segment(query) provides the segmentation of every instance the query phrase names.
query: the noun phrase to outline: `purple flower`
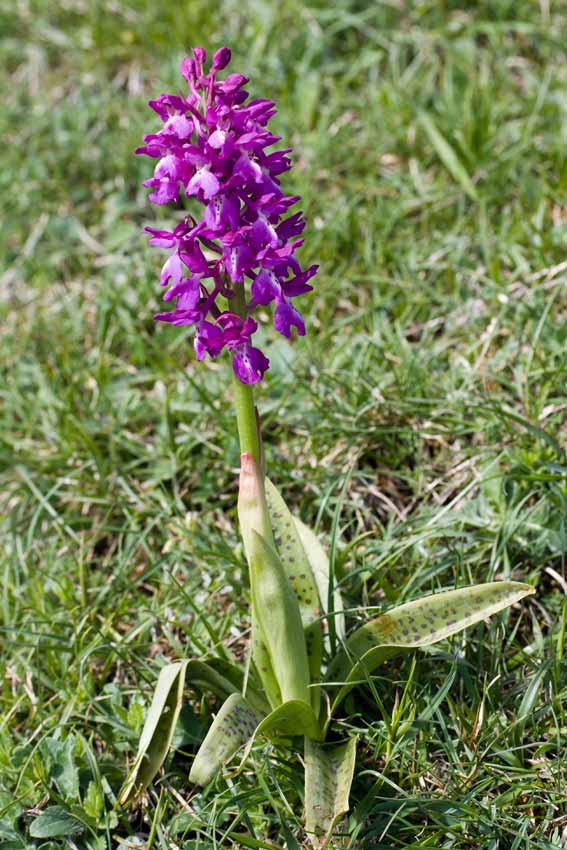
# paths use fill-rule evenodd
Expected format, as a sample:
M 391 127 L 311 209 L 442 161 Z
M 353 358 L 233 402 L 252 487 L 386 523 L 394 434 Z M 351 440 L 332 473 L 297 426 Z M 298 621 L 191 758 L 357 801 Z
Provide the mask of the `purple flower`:
M 194 173 L 188 184 L 186 190 L 186 195 L 197 194 L 200 199 L 208 200 L 216 195 L 220 189 L 220 183 L 215 174 L 210 171 L 209 165 L 205 165 Z
M 148 200 L 159 205 L 182 202 L 183 197 L 192 197 L 204 207 L 200 220 L 188 215 L 171 231 L 146 227 L 151 245 L 170 251 L 159 276 L 161 285 L 167 287 L 163 301 L 174 303 L 171 311 L 158 313 L 155 318 L 174 325 L 194 325 L 194 345 L 197 358 L 216 357 L 225 349 L 231 353 L 234 373 L 243 384 L 260 381 L 270 362 L 251 341 L 258 325 L 251 315 L 256 308 L 274 304 L 274 329 L 289 338 L 294 327 L 298 335 L 306 333 L 303 318 L 291 300 L 312 290 L 308 282 L 318 270 L 314 264 L 303 271 L 294 253 L 303 241 L 304 218 L 301 212 L 287 213 L 300 197 L 284 195 L 280 188 L 280 176 L 291 168 L 290 148 L 265 152 L 280 139 L 265 128 L 276 111 L 271 99 L 248 99 L 246 76 L 233 73 L 218 81 L 217 74 L 229 65 L 231 52 L 226 46 L 216 51 L 207 73 L 205 48 L 195 47 L 192 56 L 182 60 L 180 70 L 188 89 L 186 96 L 163 94 L 148 103 L 162 121 L 162 129 L 144 136 L 144 145 L 135 152 L 157 159 L 153 176 L 143 183 L 152 190 Z M 234 293 L 239 291 L 238 304 L 244 303 L 243 316 L 234 312 Z
M 179 193 L 179 185 L 182 181 L 184 170 L 184 163 L 174 155 L 168 154 L 160 159 L 155 169 L 153 178 L 145 181 L 143 185 L 147 187 L 151 187 L 155 190 L 150 194 L 149 199 L 154 203 L 162 205 L 177 200 Z

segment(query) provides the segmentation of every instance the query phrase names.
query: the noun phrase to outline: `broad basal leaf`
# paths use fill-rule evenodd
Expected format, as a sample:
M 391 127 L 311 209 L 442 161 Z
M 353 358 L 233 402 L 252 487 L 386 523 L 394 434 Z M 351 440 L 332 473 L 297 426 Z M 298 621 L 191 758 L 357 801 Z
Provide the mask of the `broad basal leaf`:
M 283 499 L 274 485 L 266 477 L 265 482 L 265 490 L 276 546 L 285 572 L 289 579 L 297 598 L 304 628 L 319 622 L 323 612 L 319 597 L 318 586 L 294 520 Z
M 255 637 L 255 645 L 266 650 L 261 658 L 254 656 L 260 675 L 264 666 L 271 669 L 268 673 L 273 673 L 283 701 L 294 699 L 309 701 L 312 697 L 309 690 L 310 673 L 300 609 L 279 556 L 274 546 L 273 533 L 265 495 L 264 477 L 261 468 L 250 453 L 242 453 L 241 458 L 238 505 L 239 522 L 249 567 Z M 270 660 L 270 666 L 265 663 L 266 659 Z M 274 695 L 270 693 L 271 702 Z
M 257 616 L 252 609 L 251 626 L 252 652 L 253 659 L 258 675 L 262 682 L 264 692 L 272 709 L 277 707 L 282 702 L 280 689 L 275 675 L 271 659 L 263 638 L 262 631 Z
M 310 676 L 303 629 L 297 602 L 286 577 L 278 555 L 265 539 L 252 530 L 249 543 L 249 563 L 253 610 L 260 629 L 261 639 L 268 651 L 283 702 L 296 699 L 310 702 Z
M 202 786 L 208 784 L 222 767 L 229 762 L 236 752 L 252 738 L 257 728 L 260 717 L 240 694 L 233 694 L 225 702 L 217 715 L 206 736 L 197 754 L 189 776 L 190 781 Z
M 304 629 L 311 681 L 316 682 L 320 680 L 323 642 L 323 631 L 321 619 L 323 612 L 318 585 L 308 556 L 302 542 L 298 528 L 285 502 L 274 485 L 266 477 L 265 482 L 265 492 L 276 546 L 283 567 L 297 600 Z M 318 714 L 320 696 L 319 689 L 312 689 L 311 698 L 314 709 Z
M 349 808 L 349 798 L 354 770 L 356 754 L 356 739 L 352 738 L 345 744 L 329 747 L 319 745 L 306 737 L 305 742 L 305 806 L 306 830 L 313 845 L 318 848 L 326 846 L 332 835 L 333 829 Z
M 348 639 L 344 647 L 331 664 L 327 676 L 329 682 L 345 682 L 334 699 L 333 709 L 352 687 L 356 680 L 363 678 L 375 669 L 386 659 L 403 651 L 426 646 L 447 638 L 535 592 L 531 586 L 515 582 L 495 582 L 443 592 L 402 605 L 376 618 L 355 631 Z
M 239 768 L 232 774 L 240 772 L 246 762 L 254 741 L 260 736 L 275 739 L 282 737 L 306 736 L 319 739 L 321 735 L 321 730 L 311 706 L 305 702 L 298 700 L 289 701 L 279 706 L 264 718 L 260 718 L 243 697 L 235 694 L 226 701 L 213 723 L 197 755 L 189 777 L 191 781 L 202 786 L 208 783 L 222 766 L 226 765 L 239 749 L 246 746 Z
M 301 700 L 291 700 L 284 703 L 274 710 L 259 724 L 256 734 L 271 738 L 281 736 L 305 736 L 319 740 L 321 735 L 321 730 L 314 712 L 310 704 Z
M 181 707 L 187 660 L 165 665 L 160 672 L 153 698 L 142 732 L 137 755 L 132 769 L 120 794 L 119 801 L 122 805 L 145 789 L 157 773 L 162 764 L 169 749 Z
M 204 661 L 193 659 L 188 662 L 186 674 L 187 685 L 201 691 L 212 692 L 221 699 L 227 699 L 232 693 L 242 693 L 244 681 L 244 671 L 224 659 L 216 658 L 211 658 Z M 257 681 L 248 681 L 246 697 L 253 709 L 263 714 L 268 713 L 270 706 L 260 690 Z

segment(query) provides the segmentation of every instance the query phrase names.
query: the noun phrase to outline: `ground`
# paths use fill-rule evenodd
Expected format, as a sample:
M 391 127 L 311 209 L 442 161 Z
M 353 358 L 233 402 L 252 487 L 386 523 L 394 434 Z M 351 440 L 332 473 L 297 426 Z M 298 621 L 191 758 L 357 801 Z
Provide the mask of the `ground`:
M 200 794 L 187 785 L 190 762 L 215 706 L 188 694 L 176 754 L 141 806 L 128 814 L 114 804 L 135 748 L 156 676 L 165 659 L 201 655 L 221 646 L 239 659 L 247 652 L 249 620 L 246 572 L 235 516 L 238 450 L 227 362 L 196 364 L 187 330 L 156 325 L 160 252 L 147 247 L 141 228 L 172 215 L 151 206 L 141 185 L 152 164 L 131 154 L 143 134 L 157 127 L 145 101 L 179 87 L 178 60 L 195 44 L 233 47 L 233 68 L 251 77 L 250 91 L 278 101 L 277 132 L 296 149 L 285 189 L 300 194 L 309 223 L 301 260 L 321 263 L 314 293 L 304 299 L 309 335 L 292 343 L 261 332 L 273 366 L 258 392 L 269 472 L 293 509 L 315 528 L 330 550 L 354 626 L 366 604 L 376 611 L 444 587 L 509 577 L 534 584 L 537 595 L 457 639 L 384 668 L 373 689 L 356 691 L 342 723 L 359 734 L 359 762 L 349 815 L 336 848 L 457 848 L 461 850 L 547 850 L 567 843 L 565 759 L 567 676 L 564 660 L 567 438 L 565 427 L 567 113 L 564 3 L 552 0 L 396 1 L 196 0 L 157 4 L 145 0 L 4 0 L 0 7 L 2 108 L 2 379 L 0 384 L 1 546 L 0 849 L 131 848 L 137 835 L 145 848 L 301 847 L 302 776 L 297 753 L 258 747 L 239 782 L 219 780 Z M 77 819 L 67 838 L 30 837 L 30 823 L 48 803 Z

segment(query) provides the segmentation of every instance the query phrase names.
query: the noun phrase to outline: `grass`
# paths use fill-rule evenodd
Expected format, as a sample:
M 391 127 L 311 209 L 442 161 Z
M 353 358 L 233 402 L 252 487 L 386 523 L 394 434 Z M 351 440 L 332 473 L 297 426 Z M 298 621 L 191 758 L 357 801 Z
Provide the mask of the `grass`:
M 361 737 L 351 813 L 336 848 L 457 848 L 461 850 L 549 850 L 567 843 L 565 766 L 567 675 L 563 656 L 567 496 L 565 419 L 567 115 L 563 4 L 552 0 L 369 3 L 353 0 L 184 2 L 5 2 L 0 18 L 3 91 L 2 246 L 1 518 L 0 661 L 0 850 L 130 848 L 301 847 L 301 774 L 296 754 L 259 747 L 237 784 L 220 780 L 200 794 L 187 786 L 189 764 L 215 707 L 193 696 L 184 710 L 176 754 L 142 806 L 127 814 L 114 806 L 163 659 L 218 650 L 243 658 L 249 627 L 245 565 L 235 525 L 237 445 L 227 364 L 196 365 L 184 331 L 154 325 L 159 258 L 140 235 L 142 225 L 169 216 L 150 207 L 140 184 L 151 166 L 130 154 L 152 121 L 144 101 L 162 90 L 176 90 L 178 61 L 191 44 L 234 46 L 234 67 L 252 77 L 254 93 L 278 99 L 277 129 L 296 149 L 296 166 L 285 187 L 302 194 L 310 225 L 302 260 L 322 264 L 308 308 L 309 336 L 292 345 L 265 332 L 273 369 L 258 395 L 270 472 L 295 510 L 334 548 L 337 573 L 355 624 L 363 604 L 382 608 L 441 587 L 509 576 L 536 584 L 537 597 L 442 647 L 390 665 L 373 688 L 352 694 L 349 724 Z M 48 801 L 73 820 L 66 837 L 32 838 L 29 825 Z

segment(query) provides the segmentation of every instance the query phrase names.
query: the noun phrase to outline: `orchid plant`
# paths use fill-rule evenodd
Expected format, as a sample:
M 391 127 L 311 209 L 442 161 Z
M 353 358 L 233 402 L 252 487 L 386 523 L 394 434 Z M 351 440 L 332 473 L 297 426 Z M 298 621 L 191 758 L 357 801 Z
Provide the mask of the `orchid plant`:
M 344 697 L 392 656 L 441 641 L 532 593 L 531 586 L 507 580 L 446 591 L 398 606 L 348 633 L 339 589 L 335 585 L 325 550 L 311 529 L 293 516 L 266 473 L 258 418 L 252 391 L 270 366 L 267 356 L 251 342 L 258 325 L 254 313 L 273 304 L 273 326 L 282 335 L 304 334 L 306 326 L 293 300 L 310 291 L 317 265 L 302 270 L 296 257 L 305 223 L 302 213 L 289 211 L 300 198 L 283 194 L 279 177 L 291 167 L 290 148 L 267 152 L 280 139 L 266 128 L 275 111 L 272 100 L 249 99 L 244 76 L 234 73 L 218 79 L 232 57 L 226 46 L 216 52 L 207 71 L 205 50 L 198 46 L 179 68 L 187 84 L 186 94 L 163 94 L 148 103 L 164 124 L 146 137 L 137 152 L 158 159 L 153 176 L 143 184 L 152 189 L 149 199 L 156 204 L 179 203 L 181 195 L 191 196 L 204 208 L 200 218 L 188 213 L 172 231 L 147 227 L 151 244 L 169 251 L 159 280 L 173 309 L 156 314 L 157 321 L 193 326 L 196 358 L 218 358 L 225 349 L 232 357 L 234 399 L 241 454 L 238 515 L 249 571 L 251 603 L 251 663 L 244 670 L 218 657 L 177 661 L 163 666 L 141 736 L 138 752 L 121 793 L 122 805 L 139 796 L 158 773 L 171 745 L 186 686 L 215 695 L 222 703 L 194 761 L 188 781 L 207 786 L 240 751 L 239 773 L 255 740 L 304 742 L 305 784 L 305 827 L 315 847 L 327 843 L 338 820 L 348 811 L 349 794 L 355 765 L 356 739 L 327 745 L 326 737 Z

